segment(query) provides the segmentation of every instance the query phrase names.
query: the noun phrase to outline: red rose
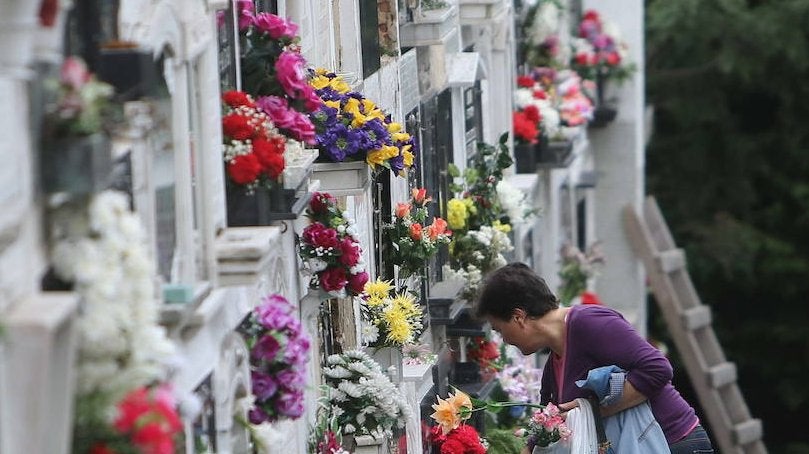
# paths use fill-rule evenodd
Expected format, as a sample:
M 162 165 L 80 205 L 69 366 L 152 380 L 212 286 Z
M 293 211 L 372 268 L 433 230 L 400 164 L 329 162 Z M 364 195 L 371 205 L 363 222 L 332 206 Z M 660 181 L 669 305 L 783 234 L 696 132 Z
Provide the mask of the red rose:
M 320 286 L 327 292 L 335 291 L 339 291 L 345 288 L 345 287 L 348 282 L 345 269 L 342 267 L 330 267 L 318 274 Z
M 317 222 L 316 222 L 306 227 L 303 232 L 303 238 L 306 243 L 312 245 L 313 247 L 336 248 L 339 244 L 337 236 L 337 231 L 322 224 Z
M 575 60 L 577 65 L 584 66 L 588 65 L 589 59 L 587 54 L 585 53 L 579 53 L 575 55 Z
M 534 99 L 547 99 L 547 95 L 545 91 L 540 89 L 538 90 L 534 90 L 532 94 Z
M 341 254 L 339 258 L 340 263 L 350 268 L 356 265 L 359 261 L 361 250 L 359 246 L 353 239 L 346 237 L 340 243 Z
M 415 241 L 421 241 L 422 237 L 422 225 L 419 223 L 414 223 L 410 225 L 409 232 L 411 238 Z
M 523 109 L 523 113 L 524 113 L 527 120 L 535 123 L 539 123 L 541 119 L 541 115 L 539 110 L 537 106 L 533 105 L 528 105 Z
M 582 21 L 588 20 L 598 22 L 600 22 L 600 18 L 598 12 L 594 10 L 591 9 L 586 11 L 583 17 Z
M 367 272 L 363 271 L 350 277 L 348 285 L 349 289 L 355 294 L 361 294 L 364 289 L 365 284 L 369 281 L 369 276 Z
M 517 81 L 517 85 L 520 87 L 529 88 L 533 87 L 535 83 L 534 79 L 528 76 L 518 76 Z
M 251 139 L 255 134 L 255 130 L 256 128 L 249 124 L 249 118 L 235 113 L 231 113 L 222 118 L 223 134 L 227 137 L 234 140 L 244 140 Z
M 261 173 L 262 167 L 257 157 L 253 154 L 248 154 L 246 155 L 240 155 L 234 158 L 232 162 L 228 164 L 227 170 L 230 177 L 235 183 L 243 185 L 249 184 L 255 182 Z
M 254 107 L 255 105 L 249 95 L 243 92 L 233 90 L 235 91 L 228 91 L 222 94 L 222 99 L 226 104 L 232 108 L 243 106 Z
M 331 194 L 317 192 L 313 194 L 310 203 L 310 210 L 315 214 L 319 213 L 323 213 L 327 212 L 330 206 L 334 206 L 336 204 L 336 200 Z

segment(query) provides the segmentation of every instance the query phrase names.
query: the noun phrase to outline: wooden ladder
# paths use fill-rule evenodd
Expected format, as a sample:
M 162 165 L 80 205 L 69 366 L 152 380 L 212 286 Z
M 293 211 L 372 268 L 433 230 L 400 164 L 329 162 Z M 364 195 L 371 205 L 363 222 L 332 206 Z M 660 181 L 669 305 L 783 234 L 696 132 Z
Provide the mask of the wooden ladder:
M 767 453 L 766 448 L 762 440 L 763 430 L 761 420 L 752 418 L 737 384 L 737 370 L 735 364 L 727 360 L 712 328 L 712 317 L 710 307 L 702 304 L 687 270 L 684 251 L 676 247 L 669 229 L 655 199 L 650 197 L 644 202 L 643 217 L 639 216 L 631 205 L 624 209 L 624 219 L 628 237 L 637 256 L 643 261 L 651 287 L 677 349 L 680 353 L 690 379 L 710 425 L 712 439 L 723 454 Z

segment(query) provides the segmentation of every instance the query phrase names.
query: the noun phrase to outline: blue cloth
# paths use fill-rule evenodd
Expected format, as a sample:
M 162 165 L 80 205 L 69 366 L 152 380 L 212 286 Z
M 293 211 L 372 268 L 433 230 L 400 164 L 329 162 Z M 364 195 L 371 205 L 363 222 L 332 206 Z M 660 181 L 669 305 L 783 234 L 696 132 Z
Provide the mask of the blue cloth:
M 646 401 L 641 404 L 603 419 L 604 430 L 614 452 L 622 454 L 670 454 L 669 447 L 661 427 L 654 418 L 650 404 Z M 625 379 L 624 371 L 613 365 L 593 369 L 588 372 L 587 379 L 575 381 L 577 386 L 591 390 L 596 394 L 601 405 L 609 405 L 616 402 L 621 398 Z

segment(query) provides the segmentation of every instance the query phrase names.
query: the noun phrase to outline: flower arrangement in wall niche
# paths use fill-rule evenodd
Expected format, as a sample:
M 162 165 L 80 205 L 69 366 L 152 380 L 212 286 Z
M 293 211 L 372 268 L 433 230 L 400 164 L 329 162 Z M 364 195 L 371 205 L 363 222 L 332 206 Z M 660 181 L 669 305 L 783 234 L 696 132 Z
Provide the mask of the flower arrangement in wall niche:
M 560 45 L 559 35 L 561 19 L 561 9 L 557 0 L 539 0 L 531 5 L 525 15 L 525 20 L 521 25 L 524 38 L 522 47 L 524 56 L 521 60 L 526 62 L 531 66 L 558 66 L 567 61 L 567 52 Z
M 296 308 L 282 296 L 275 294 L 264 297 L 261 304 L 255 308 L 249 318 L 242 325 L 240 331 L 244 334 L 250 353 L 252 391 L 255 398 L 253 406 L 248 413 L 249 422 L 256 425 L 265 422 L 273 422 L 283 419 L 297 420 L 303 413 L 303 393 L 306 383 L 305 368 L 310 346 L 310 339 L 302 330 L 300 322 L 294 313 Z
M 517 110 L 513 113 L 514 131 L 514 136 L 517 143 L 536 144 L 542 136 L 548 138 L 555 137 L 560 131 L 560 115 L 554 104 L 554 93 L 546 86 L 529 76 L 519 76 L 517 82 L 517 88 L 514 94 L 514 105 Z
M 561 281 L 557 294 L 558 293 L 561 305 L 568 306 L 574 301 L 573 300 L 583 294 L 587 289 L 588 280 L 596 276 L 600 267 L 605 263 L 605 258 L 601 250 L 599 242 L 595 242 L 586 253 L 569 244 L 565 244 L 560 251 L 561 263 L 559 274 Z
M 245 188 L 248 194 L 260 186 L 271 186 L 279 180 L 285 167 L 284 155 L 286 140 L 284 136 L 280 134 L 264 111 L 256 105 L 251 96 L 241 91 L 229 91 L 222 94 L 223 108 L 222 126 L 223 138 L 223 151 L 227 175 L 230 181 Z
M 628 50 L 626 43 L 622 40 L 619 29 L 612 22 L 605 20 L 596 10 L 587 10 L 583 16 L 578 28 L 578 38 L 573 41 L 573 56 L 572 67 L 585 78 L 595 81 L 600 78 L 616 80 L 620 81 L 628 77 L 634 70 L 634 65 L 627 63 Z
M 311 222 L 303 231 L 300 237 L 299 254 L 303 262 L 305 270 L 311 274 L 310 287 L 314 289 L 320 289 L 335 297 L 361 294 L 369 278 L 363 259 L 357 231 L 354 222 L 338 207 L 336 199 L 328 193 L 314 193 L 306 212 Z
M 390 282 L 379 279 L 375 281 L 369 282 L 365 285 L 361 306 L 363 342 L 375 347 L 393 347 L 401 350 L 406 344 L 412 343 L 422 330 L 423 309 L 408 292 L 394 293 L 394 288 Z
M 351 350 L 340 354 L 331 355 L 327 359 L 327 366 L 323 368 L 326 395 L 325 402 L 328 412 L 334 416 L 343 434 L 370 435 L 376 437 L 391 437 L 394 428 L 403 428 L 412 411 L 402 393 L 382 371 L 379 365 L 366 352 Z
M 352 91 L 349 85 L 338 75 L 323 69 L 319 69 L 313 72 L 311 82 L 317 93 L 323 101 L 323 106 L 311 115 L 317 134 L 317 145 L 321 152 L 320 158 L 328 162 L 365 161 L 374 170 L 389 169 L 396 175 L 403 176 L 414 163 L 415 142 L 412 136 L 403 130 L 402 125 L 393 121 L 373 102 L 360 93 Z
M 102 131 L 113 105 L 110 101 L 114 93 L 114 89 L 111 85 L 98 81 L 94 75 L 90 73 L 84 61 L 77 57 L 71 56 L 64 59 L 61 67 L 59 80 L 46 80 L 46 88 L 55 92 L 55 99 L 46 105 L 45 112 L 45 136 L 54 138 L 90 135 Z
M 383 241 L 387 252 L 386 257 L 392 264 L 398 266 L 398 279 L 405 279 L 412 275 L 418 275 L 424 270 L 431 258 L 437 253 L 440 246 L 449 243 L 452 233 L 447 227 L 447 222 L 439 217 L 433 218 L 431 223 L 427 225 L 428 213 L 428 206 L 433 198 L 428 197 L 424 188 L 419 188 L 411 190 L 411 199 L 406 203 L 397 203 L 395 208 L 393 222 L 383 224 Z
M 484 336 L 469 338 L 467 349 L 467 357 L 472 361 L 479 365 L 482 373 L 489 374 L 496 372 L 503 367 L 500 363 L 500 350 L 498 344 Z
M 308 115 L 320 107 L 321 101 L 308 82 L 305 59 L 300 53 L 298 43 L 300 39 L 297 35 L 298 26 L 291 21 L 270 13 L 263 12 L 256 14 L 252 0 L 240 0 L 236 2 L 241 41 L 241 65 L 242 87 L 244 91 L 256 97 L 256 102 L 267 114 L 283 135 L 314 145 L 315 134 L 313 125 Z
M 86 414 L 79 414 L 77 423 L 85 430 L 74 432 L 74 448 L 72 452 L 94 454 L 171 454 L 182 451 L 185 447 L 179 446 L 178 435 L 183 429 L 182 421 L 176 409 L 176 403 L 170 388 L 164 385 L 156 387 L 138 387 L 129 392 L 115 406 L 111 423 L 100 418 L 89 422 Z
M 555 73 L 555 81 L 559 98 L 559 108 L 562 124 L 567 127 L 575 127 L 587 124 L 594 118 L 594 106 L 591 97 L 595 90 L 593 82 L 581 78 L 579 74 L 572 70 L 562 70 Z

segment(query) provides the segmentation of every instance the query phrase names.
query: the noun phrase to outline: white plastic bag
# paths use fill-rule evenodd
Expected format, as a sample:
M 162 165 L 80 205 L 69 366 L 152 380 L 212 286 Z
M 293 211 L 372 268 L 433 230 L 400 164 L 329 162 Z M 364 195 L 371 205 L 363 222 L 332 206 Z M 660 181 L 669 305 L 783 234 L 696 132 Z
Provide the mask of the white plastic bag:
M 598 437 L 592 410 L 590 403 L 587 399 L 580 398 L 576 399 L 579 406 L 567 412 L 566 423 L 572 434 L 569 441 L 570 447 L 570 453 L 581 454 L 598 454 Z

